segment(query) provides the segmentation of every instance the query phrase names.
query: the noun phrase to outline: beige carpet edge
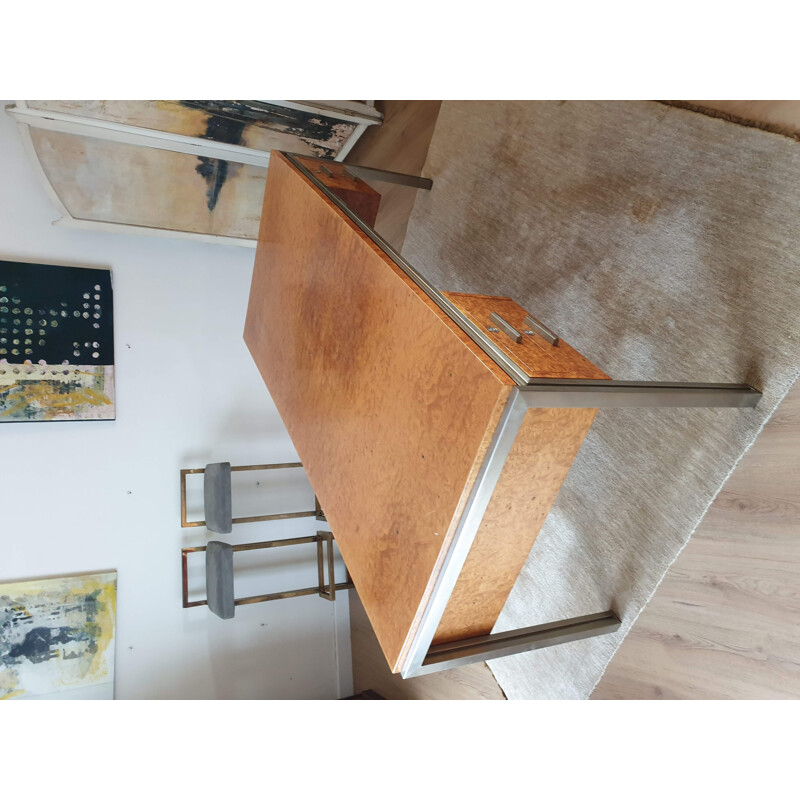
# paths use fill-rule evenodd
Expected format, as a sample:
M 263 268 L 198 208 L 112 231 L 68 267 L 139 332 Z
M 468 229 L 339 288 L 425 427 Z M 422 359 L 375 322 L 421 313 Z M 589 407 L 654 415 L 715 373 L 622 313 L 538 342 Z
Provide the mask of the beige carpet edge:
M 713 107 L 695 103 L 691 101 L 673 100 L 657 100 L 658 103 L 692 113 L 701 114 L 731 124 L 754 129 L 791 139 L 800 142 L 800 134 L 776 122 L 745 117 L 734 113 Z

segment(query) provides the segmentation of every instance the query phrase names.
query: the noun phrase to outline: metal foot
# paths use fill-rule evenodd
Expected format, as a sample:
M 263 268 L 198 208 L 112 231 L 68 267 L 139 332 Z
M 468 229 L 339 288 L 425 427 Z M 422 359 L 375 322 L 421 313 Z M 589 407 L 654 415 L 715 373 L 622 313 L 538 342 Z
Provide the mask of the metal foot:
M 433 183 L 432 179 L 405 174 L 345 163 L 344 166 L 347 171 L 356 176 L 364 180 L 372 179 L 378 181 L 408 186 L 420 189 L 428 190 L 432 189 Z
M 615 612 L 608 611 L 515 630 L 455 641 L 431 646 L 420 667 L 402 677 L 409 678 L 515 654 L 615 632 L 619 629 L 621 623 Z
M 529 408 L 608 408 L 631 407 L 718 407 L 755 408 L 763 395 L 748 384 L 697 383 L 567 379 L 537 379 L 529 380 L 528 385 L 519 387 Z
M 339 162 L 328 158 L 282 152 L 294 165 L 302 169 L 302 165 L 297 162 L 298 157 L 304 160 L 312 160 L 322 163 L 331 163 L 344 168 L 353 175 L 364 180 L 371 179 L 384 182 L 398 184 L 426 190 L 432 189 L 433 183 L 431 179 L 418 176 L 384 170 L 355 164 Z

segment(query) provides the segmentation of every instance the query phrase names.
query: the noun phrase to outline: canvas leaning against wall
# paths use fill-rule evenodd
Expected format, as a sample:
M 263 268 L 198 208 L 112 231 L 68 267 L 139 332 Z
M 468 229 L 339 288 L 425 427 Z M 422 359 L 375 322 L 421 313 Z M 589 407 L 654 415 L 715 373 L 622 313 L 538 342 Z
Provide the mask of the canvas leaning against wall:
M 113 699 L 116 597 L 116 572 L 109 572 L 0 584 L 0 699 Z
M 222 244 L 256 247 L 270 151 L 279 150 L 342 161 L 366 128 L 381 123 L 382 114 L 364 101 L 145 100 L 20 100 L 6 109 L 19 122 L 23 143 L 49 196 L 62 215 L 60 224 L 122 232 L 185 237 Z
M 115 419 L 112 273 L 107 270 L 0 261 L 0 422 L 17 422 Z

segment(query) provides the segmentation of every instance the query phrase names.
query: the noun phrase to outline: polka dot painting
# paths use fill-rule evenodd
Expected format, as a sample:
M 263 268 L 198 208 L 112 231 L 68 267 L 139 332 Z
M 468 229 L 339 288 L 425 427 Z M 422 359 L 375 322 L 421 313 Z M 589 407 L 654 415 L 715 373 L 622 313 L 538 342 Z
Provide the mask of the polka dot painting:
M 113 364 L 113 335 L 111 327 L 111 309 L 105 307 L 104 296 L 111 300 L 110 274 L 106 271 L 5 262 L 0 262 L 3 289 L 1 294 L 4 311 L 13 315 L 12 322 L 19 337 L 13 340 L 13 345 L 19 345 L 20 355 L 32 356 L 32 361 L 59 364 L 66 360 L 71 364 L 90 363 Z M 97 347 L 91 347 L 91 342 L 97 342 Z
M 110 271 L 102 270 L 0 261 L 0 421 L 35 421 L 57 419 L 114 419 L 114 357 L 112 289 Z

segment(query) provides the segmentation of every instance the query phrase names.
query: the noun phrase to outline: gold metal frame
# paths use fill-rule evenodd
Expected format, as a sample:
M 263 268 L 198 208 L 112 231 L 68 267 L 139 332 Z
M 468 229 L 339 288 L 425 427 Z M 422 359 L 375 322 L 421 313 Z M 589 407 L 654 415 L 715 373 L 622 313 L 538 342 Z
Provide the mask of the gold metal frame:
M 231 523 L 235 524 L 272 520 L 289 519 L 314 516 L 324 521 L 324 515 L 320 517 L 321 511 L 315 497 L 315 510 L 277 514 L 234 518 Z M 180 469 L 180 476 L 181 528 L 206 526 L 206 520 L 194 521 L 188 521 L 186 503 L 186 476 L 190 474 L 200 474 L 205 473 L 205 467 L 195 469 Z M 302 468 L 302 462 L 289 463 L 241 466 L 232 466 L 230 471 L 246 471 L 291 468 Z
M 334 563 L 333 540 L 333 534 L 329 531 L 317 531 L 317 557 L 319 592 L 320 596 L 331 601 L 335 600 Z M 325 543 L 327 554 L 329 582 L 327 592 L 325 589 L 323 552 L 323 542 Z
M 317 544 L 318 586 L 276 593 L 252 596 L 233 600 L 236 606 L 316 594 L 330 601 L 334 601 L 336 591 L 355 588 L 349 573 L 346 571 L 346 582 L 335 584 L 334 569 L 333 533 L 326 531 L 318 531 L 316 535 L 312 536 L 235 545 L 231 546 L 234 552 L 313 543 Z M 182 607 L 189 608 L 207 605 L 207 600 L 188 601 L 188 554 L 206 551 L 206 546 L 184 548 L 181 552 L 182 570 Z M 325 583 L 323 548 L 323 541 L 327 548 L 328 574 L 328 584 Z

